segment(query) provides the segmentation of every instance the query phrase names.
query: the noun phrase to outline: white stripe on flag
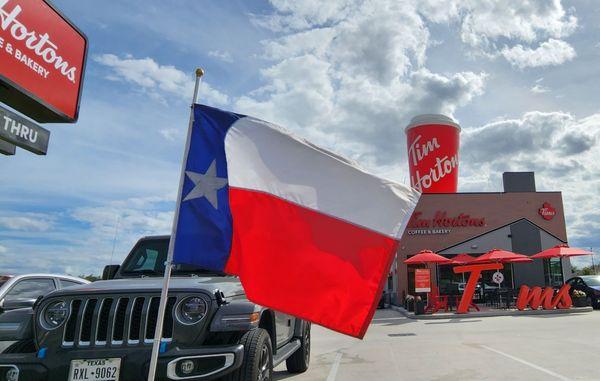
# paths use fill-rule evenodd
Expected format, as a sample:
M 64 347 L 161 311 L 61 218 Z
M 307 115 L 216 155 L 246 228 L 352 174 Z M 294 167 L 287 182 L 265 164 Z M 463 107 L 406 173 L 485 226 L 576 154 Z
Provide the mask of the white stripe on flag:
M 225 142 L 229 182 L 229 186 L 269 193 L 297 204 L 395 238 L 400 238 L 420 195 L 410 187 L 379 178 L 364 171 L 354 164 L 338 156 L 294 136 L 277 126 L 249 117 L 245 117 L 235 122 L 228 131 Z

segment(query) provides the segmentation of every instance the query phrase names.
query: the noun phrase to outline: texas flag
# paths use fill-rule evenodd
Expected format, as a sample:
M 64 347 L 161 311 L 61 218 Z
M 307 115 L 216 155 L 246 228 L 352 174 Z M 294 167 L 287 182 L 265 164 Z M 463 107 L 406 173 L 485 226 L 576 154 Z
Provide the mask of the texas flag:
M 310 143 L 273 124 L 251 117 L 194 104 L 193 113 L 194 120 L 186 148 L 184 176 L 175 236 L 174 263 L 190 264 L 239 276 L 248 298 L 255 303 L 308 320 L 342 333 L 362 338 L 372 318 L 400 239 L 419 197 L 419 193 L 409 187 L 379 178 L 362 170 L 350 161 Z

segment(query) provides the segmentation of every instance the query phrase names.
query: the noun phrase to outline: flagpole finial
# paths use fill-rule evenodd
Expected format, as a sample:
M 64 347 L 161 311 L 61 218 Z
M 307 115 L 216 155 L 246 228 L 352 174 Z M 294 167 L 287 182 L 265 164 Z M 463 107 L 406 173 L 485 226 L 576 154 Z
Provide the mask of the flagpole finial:
M 204 74 L 204 70 L 201 68 L 197 68 L 195 72 L 196 73 L 196 77 L 202 77 Z

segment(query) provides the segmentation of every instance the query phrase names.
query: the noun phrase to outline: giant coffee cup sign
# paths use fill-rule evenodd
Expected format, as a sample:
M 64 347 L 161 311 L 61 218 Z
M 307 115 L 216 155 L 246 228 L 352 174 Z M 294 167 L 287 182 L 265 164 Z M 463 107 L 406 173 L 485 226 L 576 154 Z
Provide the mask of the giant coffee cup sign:
M 87 38 L 76 27 L 48 2 L 43 0 L 0 0 L 0 101 L 40 122 L 75 122 L 78 116 L 79 102 L 87 49 Z
M 432 114 L 415 116 L 406 128 L 409 167 L 411 186 L 423 193 L 453 193 L 457 192 L 458 176 L 458 159 L 460 126 L 447 116 Z

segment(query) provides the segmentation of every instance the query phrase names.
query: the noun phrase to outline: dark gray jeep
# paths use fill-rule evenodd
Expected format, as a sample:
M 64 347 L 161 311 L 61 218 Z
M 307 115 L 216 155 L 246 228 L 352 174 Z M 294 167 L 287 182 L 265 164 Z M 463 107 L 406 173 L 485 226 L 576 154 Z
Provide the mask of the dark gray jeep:
M 105 267 L 102 281 L 58 290 L 38 300 L 33 308 L 10 311 L 0 316 L 0 341 L 15 341 L 0 356 L 0 381 L 75 380 L 100 381 L 146 380 L 159 306 L 159 298 L 169 237 L 144 237 L 134 247 L 121 266 L 115 265 Z M 257 305 L 247 300 L 238 278 L 193 267 L 181 266 L 174 269 L 170 287 L 156 380 L 271 380 L 273 367 L 286 360 L 288 371 L 296 373 L 307 371 L 310 357 L 310 323 Z

